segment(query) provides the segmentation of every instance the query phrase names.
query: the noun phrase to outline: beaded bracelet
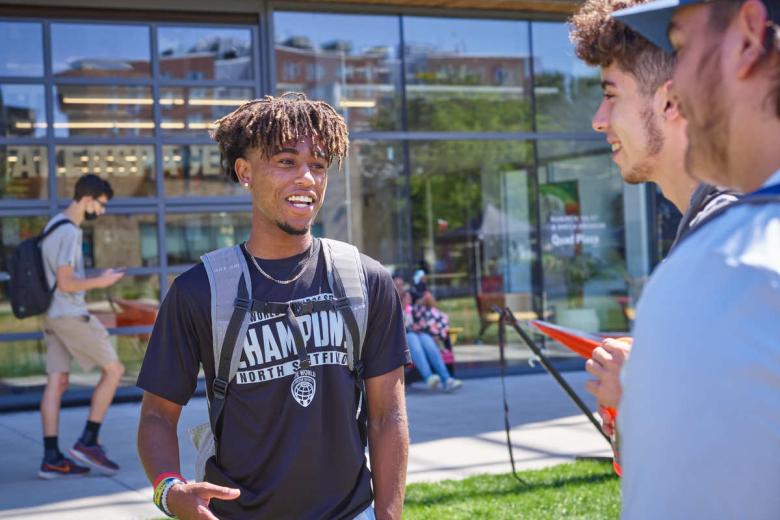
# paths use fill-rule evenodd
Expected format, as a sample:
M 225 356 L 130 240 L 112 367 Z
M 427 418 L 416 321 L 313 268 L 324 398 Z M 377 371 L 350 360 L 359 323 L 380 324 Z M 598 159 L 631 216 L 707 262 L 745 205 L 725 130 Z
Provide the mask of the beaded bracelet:
M 155 480 L 156 484 L 154 488 L 153 501 L 156 506 L 165 514 L 170 517 L 174 517 L 174 516 L 167 507 L 167 496 L 168 492 L 173 485 L 179 483 L 186 484 L 186 480 L 178 474 L 174 473 L 162 474 Z
M 170 517 L 176 517 L 170 510 L 167 502 L 168 494 L 174 485 L 179 484 L 185 484 L 184 481 L 176 478 L 168 479 L 168 482 L 163 491 L 161 499 L 161 510 Z

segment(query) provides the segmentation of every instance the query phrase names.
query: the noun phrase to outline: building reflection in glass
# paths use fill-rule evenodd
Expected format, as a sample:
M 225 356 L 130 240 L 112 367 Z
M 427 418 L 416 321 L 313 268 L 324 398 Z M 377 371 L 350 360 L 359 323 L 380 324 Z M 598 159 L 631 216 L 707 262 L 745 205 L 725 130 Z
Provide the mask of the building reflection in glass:
M 55 77 L 127 78 L 151 76 L 151 63 L 149 27 L 140 25 L 52 23 L 51 28 L 52 50 L 52 69 Z
M 44 137 L 46 130 L 46 113 L 44 91 L 43 85 L 13 84 L 0 84 L 0 137 L 18 137 L 35 138 Z
M 531 81 L 528 42 L 528 23 L 524 21 L 507 21 L 404 17 L 405 53 L 409 130 L 469 131 L 525 131 L 531 129 L 530 90 Z
M 45 199 L 48 194 L 48 181 L 47 154 L 45 146 L 12 145 L 0 145 L 0 199 Z
M 309 98 L 327 101 L 344 115 L 352 131 L 365 130 L 400 130 L 400 60 L 398 56 L 399 29 L 397 16 L 342 15 L 276 12 L 274 17 L 277 94 L 292 91 L 305 92 Z
M 163 167 L 165 195 L 171 197 L 196 196 L 220 196 L 245 195 L 246 191 L 237 183 L 228 178 L 222 171 L 218 145 L 169 145 L 163 146 Z
M 164 79 L 213 80 L 231 81 L 240 80 L 250 80 L 254 78 L 253 61 L 252 31 L 248 29 L 214 28 L 161 27 L 158 31 L 158 41 L 160 64 L 160 77 Z
M 35 77 L 43 77 L 43 37 L 42 24 L 36 22 L 0 21 L 0 76 Z
M 98 175 L 110 182 L 116 197 L 146 197 L 155 195 L 155 165 L 154 147 L 150 145 L 92 145 L 88 146 L 66 145 L 56 147 L 57 173 L 57 191 L 60 198 L 73 198 L 76 181 L 83 175 L 89 173 Z
M 189 214 L 175 214 L 169 213 L 166 217 L 166 246 L 169 265 L 193 264 L 200 261 L 200 256 L 209 251 L 223 247 L 235 245 L 242 242 L 248 238 L 251 225 L 251 214 L 247 212 L 222 212 L 218 213 Z
M 241 87 L 179 87 L 175 88 L 162 88 L 160 94 L 160 101 L 162 116 L 161 129 L 167 134 L 203 136 L 212 127 L 212 123 L 217 119 L 231 112 L 244 103 L 254 98 L 254 89 Z

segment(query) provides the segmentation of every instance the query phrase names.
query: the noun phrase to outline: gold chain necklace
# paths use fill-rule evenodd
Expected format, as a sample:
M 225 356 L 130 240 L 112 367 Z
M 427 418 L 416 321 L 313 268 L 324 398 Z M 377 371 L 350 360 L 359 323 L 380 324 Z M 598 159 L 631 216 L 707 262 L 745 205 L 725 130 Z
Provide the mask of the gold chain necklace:
M 291 278 L 286 280 L 280 280 L 266 273 L 260 266 L 256 259 L 248 250 L 246 241 L 242 245 L 243 249 L 247 252 L 257 270 L 265 277 L 270 280 L 279 284 L 285 285 L 290 284 L 298 280 L 304 273 L 308 262 L 312 255 L 314 247 L 314 240 L 313 237 L 311 243 L 308 249 L 308 253 L 302 264 L 301 270 Z

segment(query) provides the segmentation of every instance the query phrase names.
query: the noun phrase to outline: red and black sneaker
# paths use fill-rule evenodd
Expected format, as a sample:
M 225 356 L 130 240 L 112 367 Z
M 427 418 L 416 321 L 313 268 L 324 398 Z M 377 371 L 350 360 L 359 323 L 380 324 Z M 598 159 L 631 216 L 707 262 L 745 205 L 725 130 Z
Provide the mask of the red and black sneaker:
M 44 460 L 41 465 L 39 470 L 38 477 L 42 479 L 52 479 L 83 476 L 90 472 L 90 468 L 78 465 L 72 460 L 63 456 L 57 462 L 47 462 Z
M 89 447 L 78 440 L 70 451 L 70 454 L 77 460 L 105 475 L 113 475 L 117 473 L 119 469 L 118 465 L 107 457 L 103 448 L 98 444 Z

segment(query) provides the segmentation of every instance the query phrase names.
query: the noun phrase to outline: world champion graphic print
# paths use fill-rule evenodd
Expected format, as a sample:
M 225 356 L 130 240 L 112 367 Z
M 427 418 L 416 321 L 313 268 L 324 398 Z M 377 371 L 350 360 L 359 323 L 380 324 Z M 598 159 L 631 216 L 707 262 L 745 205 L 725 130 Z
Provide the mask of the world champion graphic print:
M 306 408 L 312 401 L 316 393 L 316 378 L 314 370 L 299 370 L 300 364 L 293 334 L 283 314 L 269 314 L 252 312 L 244 343 L 242 356 L 236 376 L 236 382 L 241 385 L 261 383 L 278 379 L 292 377 L 291 392 L 296 402 Z M 346 328 L 341 313 L 334 310 L 321 310 L 297 317 L 312 367 L 326 365 L 347 366 Z M 314 296 L 288 302 L 290 303 L 333 300 L 332 293 L 324 293 Z

